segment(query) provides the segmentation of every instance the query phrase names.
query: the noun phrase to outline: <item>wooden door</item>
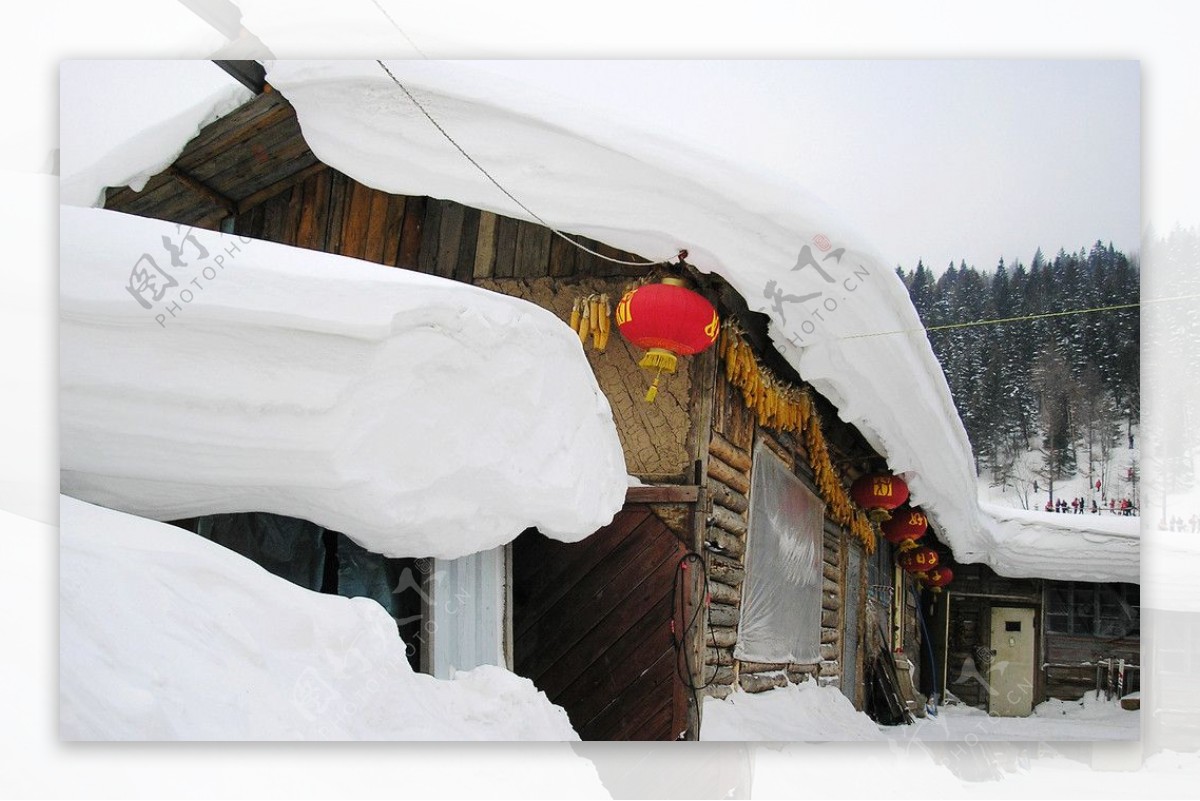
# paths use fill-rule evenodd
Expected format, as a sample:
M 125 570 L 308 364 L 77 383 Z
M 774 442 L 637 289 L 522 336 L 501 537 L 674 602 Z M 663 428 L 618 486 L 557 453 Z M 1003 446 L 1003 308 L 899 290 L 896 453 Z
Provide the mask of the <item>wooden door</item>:
M 671 622 L 674 612 L 673 584 L 676 570 L 687 549 L 677 536 L 645 505 L 627 505 L 608 526 L 579 543 L 567 544 L 548 539 L 534 530 L 523 533 L 513 545 L 514 672 L 527 677 L 555 703 L 563 707 L 583 740 L 674 740 L 686 729 L 686 701 L 672 641 Z
M 991 647 L 992 661 L 989 666 L 989 713 L 994 716 L 1015 717 L 1031 715 L 1034 690 L 1034 669 L 1035 641 L 1033 628 L 1034 610 L 1029 608 L 993 607 L 991 611 Z

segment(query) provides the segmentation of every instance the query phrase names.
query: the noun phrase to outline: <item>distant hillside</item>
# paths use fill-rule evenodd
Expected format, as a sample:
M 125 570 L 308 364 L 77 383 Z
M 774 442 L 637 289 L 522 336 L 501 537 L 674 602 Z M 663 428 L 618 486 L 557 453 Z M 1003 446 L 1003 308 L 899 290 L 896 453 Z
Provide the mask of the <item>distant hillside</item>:
M 912 270 L 897 269 L 927 330 L 932 347 L 942 366 L 974 450 L 980 471 L 990 472 L 1001 487 L 1037 482 L 1043 498 L 1057 483 L 1116 476 L 1116 449 L 1133 449 L 1140 405 L 1139 308 L 1139 267 L 1137 259 L 1098 242 L 1088 252 L 1060 252 L 1050 261 L 1038 250 L 1029 265 L 1001 261 L 993 271 L 984 272 L 966 264 L 952 265 L 937 279 L 921 262 Z

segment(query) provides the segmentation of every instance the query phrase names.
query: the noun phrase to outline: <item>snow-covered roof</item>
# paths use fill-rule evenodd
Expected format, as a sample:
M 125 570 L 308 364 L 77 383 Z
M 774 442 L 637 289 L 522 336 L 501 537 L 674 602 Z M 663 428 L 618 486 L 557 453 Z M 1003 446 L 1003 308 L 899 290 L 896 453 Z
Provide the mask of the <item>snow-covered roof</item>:
M 261 511 L 299 517 L 343 533 L 372 551 L 390 556 L 459 557 L 505 544 L 530 525 L 566 542 L 581 539 L 611 521 L 628 491 L 626 467 L 607 399 L 599 388 L 575 334 L 549 311 L 525 301 L 452 281 L 316 251 L 196 229 L 189 233 L 173 223 L 98 209 L 61 208 L 60 432 L 63 493 L 149 518 L 169 520 L 222 512 Z M 133 296 L 138 274 L 149 283 Z
M 979 506 L 973 454 L 942 372 L 903 284 L 867 240 L 811 195 L 736 165 L 737 153 L 723 161 L 655 133 L 630 129 L 611 119 L 595 117 L 577 103 L 563 103 L 457 63 L 400 61 L 387 64 L 447 132 L 523 203 L 552 225 L 651 258 L 667 258 L 683 247 L 700 269 L 719 273 L 748 300 L 750 308 L 770 316 L 770 335 L 779 351 L 909 482 L 913 503 L 922 505 L 959 562 L 984 562 L 1001 574 L 1084 580 L 1138 581 L 1137 521 L 1129 519 L 1116 534 L 1082 521 L 1070 528 L 1024 520 L 1018 526 Z M 375 62 L 288 62 L 269 64 L 267 80 L 293 103 L 306 139 L 319 159 L 365 184 L 394 193 L 432 195 L 512 216 L 528 217 L 457 152 Z
M 1004 520 L 978 503 L 972 451 L 938 363 L 902 283 L 863 236 L 808 193 L 737 164 L 738 154 L 702 154 L 662 134 L 631 129 L 612 119 L 595 116 L 579 102 L 562 102 L 455 62 L 399 61 L 387 64 L 455 140 L 520 200 L 551 225 L 651 258 L 669 258 L 683 247 L 697 268 L 718 273 L 770 320 L 769 332 L 779 352 L 908 480 L 913 504 L 922 505 L 959 562 L 984 562 L 1003 575 L 1067 579 L 1138 581 L 1137 519 L 1122 521 L 1119 532 L 1102 530 L 1087 515 L 1065 528 L 1051 520 Z M 305 139 L 321 161 L 372 187 L 399 194 L 430 195 L 524 219 L 529 216 L 466 161 L 375 62 L 334 61 L 269 63 L 267 80 L 294 105 Z

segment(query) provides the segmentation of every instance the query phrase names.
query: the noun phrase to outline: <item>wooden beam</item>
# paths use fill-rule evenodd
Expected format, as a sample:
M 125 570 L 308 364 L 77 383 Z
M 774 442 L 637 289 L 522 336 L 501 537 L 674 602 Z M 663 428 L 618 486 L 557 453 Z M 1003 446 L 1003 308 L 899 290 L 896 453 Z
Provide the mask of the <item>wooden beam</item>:
M 274 197 L 322 170 L 329 169 L 324 163 L 318 161 L 297 171 L 287 178 L 276 182 L 257 191 L 236 203 L 236 213 L 242 214 L 249 210 Z
M 215 64 L 251 91 L 257 95 L 263 93 L 266 84 L 264 67 L 258 62 L 253 60 L 214 60 Z
M 172 164 L 166 171 L 175 179 L 189 189 L 225 210 L 231 215 L 236 214 L 236 203 L 231 199 L 221 194 L 207 185 Z
M 632 486 L 628 488 L 626 496 L 626 503 L 659 503 L 692 504 L 697 502 L 699 498 L 699 487 L 694 485 L 659 485 L 657 486 Z

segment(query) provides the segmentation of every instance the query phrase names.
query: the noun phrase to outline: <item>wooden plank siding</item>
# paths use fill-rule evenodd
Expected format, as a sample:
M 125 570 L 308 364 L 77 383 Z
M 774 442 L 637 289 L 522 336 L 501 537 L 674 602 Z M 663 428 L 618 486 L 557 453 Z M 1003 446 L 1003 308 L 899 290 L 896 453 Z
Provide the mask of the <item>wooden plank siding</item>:
M 524 532 L 514 544 L 513 611 L 515 672 L 531 679 L 555 703 L 563 707 L 583 740 L 674 740 L 687 728 L 685 689 L 677 669 L 678 654 L 672 642 L 672 619 L 676 617 L 674 579 L 681 559 L 688 550 L 685 545 L 646 505 L 628 505 L 609 525 L 579 543 L 559 543 L 533 531 Z

